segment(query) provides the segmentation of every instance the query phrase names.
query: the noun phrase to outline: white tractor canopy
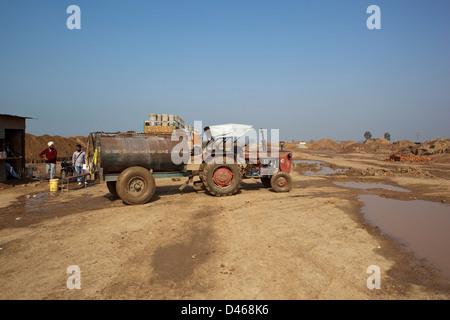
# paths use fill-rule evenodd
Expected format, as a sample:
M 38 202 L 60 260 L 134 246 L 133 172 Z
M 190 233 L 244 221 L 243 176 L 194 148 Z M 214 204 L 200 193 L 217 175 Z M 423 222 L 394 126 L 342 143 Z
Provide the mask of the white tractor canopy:
M 249 131 L 253 129 L 253 126 L 249 125 L 239 124 L 224 124 L 218 125 L 208 126 L 204 128 L 205 133 L 209 141 L 212 137 L 215 140 L 223 138 L 225 139 L 229 138 L 233 138 L 235 141 L 244 135 Z

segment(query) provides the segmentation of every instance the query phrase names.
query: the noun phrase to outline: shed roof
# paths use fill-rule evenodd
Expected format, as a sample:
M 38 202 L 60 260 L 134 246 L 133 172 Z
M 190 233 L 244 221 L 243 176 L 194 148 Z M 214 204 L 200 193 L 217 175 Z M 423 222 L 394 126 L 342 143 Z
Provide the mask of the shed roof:
M 0 117 L 6 117 L 15 118 L 28 119 L 32 119 L 34 118 L 28 117 L 19 116 L 15 115 L 5 114 L 0 114 Z

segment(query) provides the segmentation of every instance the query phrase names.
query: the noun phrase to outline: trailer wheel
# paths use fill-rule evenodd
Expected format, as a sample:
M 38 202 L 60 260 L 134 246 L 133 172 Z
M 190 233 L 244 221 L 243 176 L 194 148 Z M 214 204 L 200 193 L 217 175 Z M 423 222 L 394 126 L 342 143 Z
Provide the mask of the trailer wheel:
M 261 179 L 261 183 L 262 183 L 264 187 L 269 188 L 271 187 L 271 176 L 264 176 L 259 179 Z
M 107 186 L 107 187 L 110 193 L 116 198 L 118 197 L 117 191 L 116 188 L 116 181 L 108 181 L 106 182 Z
M 203 179 L 204 185 L 210 194 L 217 196 L 228 196 L 236 193 L 239 189 L 241 185 L 241 178 L 240 167 L 235 164 L 226 164 L 228 163 L 220 164 L 212 163 L 210 164 L 205 164 L 203 171 Z
M 287 192 L 291 189 L 292 183 L 292 179 L 290 175 L 288 173 L 284 172 L 279 172 L 272 176 L 271 181 L 270 180 L 272 189 L 276 192 Z
M 150 200 L 155 192 L 156 186 L 155 180 L 153 176 L 150 171 L 142 167 L 134 166 L 136 167 L 130 167 L 124 170 L 119 176 L 117 180 L 116 187 L 117 193 L 120 198 L 126 203 L 132 205 L 140 204 L 144 204 Z

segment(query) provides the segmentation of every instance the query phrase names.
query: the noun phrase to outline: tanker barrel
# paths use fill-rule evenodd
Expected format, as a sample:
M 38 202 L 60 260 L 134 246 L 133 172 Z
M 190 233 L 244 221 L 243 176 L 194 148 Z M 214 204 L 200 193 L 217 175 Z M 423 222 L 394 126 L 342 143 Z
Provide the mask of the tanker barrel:
M 172 151 L 174 147 L 180 143 L 187 143 L 178 141 L 171 141 L 171 136 L 124 135 L 117 135 L 111 136 L 103 135 L 99 138 L 101 164 L 104 173 L 119 173 L 129 167 L 136 166 L 140 166 L 150 170 L 151 169 L 155 172 L 160 172 L 181 171 L 185 168 L 185 164 L 175 164 L 172 160 Z M 187 150 L 188 146 L 186 145 L 182 150 Z

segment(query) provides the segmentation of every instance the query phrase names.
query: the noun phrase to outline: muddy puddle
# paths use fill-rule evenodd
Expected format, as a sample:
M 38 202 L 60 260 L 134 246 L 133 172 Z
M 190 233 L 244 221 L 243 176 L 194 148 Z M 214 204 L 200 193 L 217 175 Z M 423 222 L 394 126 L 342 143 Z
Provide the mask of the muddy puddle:
M 293 160 L 292 163 L 295 164 L 312 164 L 321 165 L 324 163 L 320 161 L 306 160 Z
M 344 169 L 333 169 L 329 167 L 327 167 L 321 166 L 320 168 L 319 166 L 319 171 L 315 172 L 316 171 L 304 171 L 303 174 L 306 175 L 330 175 L 334 174 L 343 173 L 344 171 Z
M 354 188 L 365 190 L 372 189 L 383 189 L 392 191 L 403 192 L 410 192 L 410 190 L 402 188 L 384 184 L 370 183 L 355 182 L 351 181 L 352 182 L 334 182 L 336 185 L 345 187 Z
M 19 212 L 22 211 L 22 213 L 35 213 L 40 211 L 39 208 L 46 202 L 51 198 L 53 198 L 57 197 L 57 193 L 51 192 L 43 192 L 41 193 L 31 194 L 24 197 L 19 198 L 19 202 L 16 206 L 16 210 Z
M 449 230 L 450 224 L 450 205 L 421 200 L 414 200 L 408 201 L 383 198 L 375 195 L 359 195 L 358 197 L 364 204 L 362 212 L 366 221 L 373 226 L 377 226 L 385 234 L 397 240 L 413 251 L 417 258 L 421 259 L 425 259 L 435 267 L 441 275 L 450 280 L 450 234 Z
M 304 175 L 331 175 L 336 174 L 343 173 L 346 171 L 343 169 L 332 168 L 320 161 L 306 160 L 294 160 L 293 163 L 300 168 L 300 169 Z
M 24 227 L 41 221 L 50 218 L 56 218 L 71 214 L 103 208 L 112 203 L 111 199 L 104 196 L 94 197 L 90 194 L 78 194 L 75 198 L 67 197 L 67 194 L 62 194 L 58 192 L 41 192 L 39 193 L 33 193 L 19 197 L 15 203 L 2 209 L 0 216 L 0 229 L 8 227 Z

